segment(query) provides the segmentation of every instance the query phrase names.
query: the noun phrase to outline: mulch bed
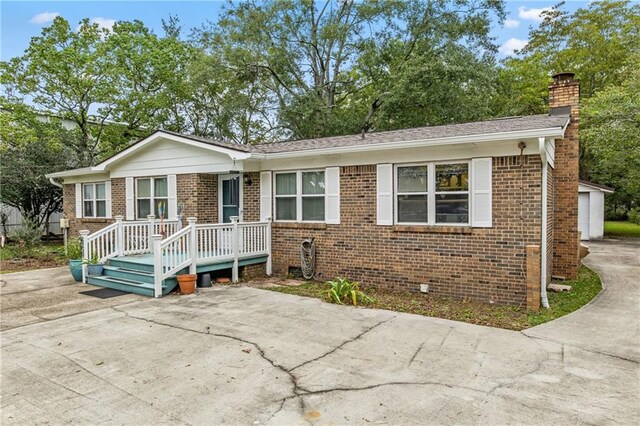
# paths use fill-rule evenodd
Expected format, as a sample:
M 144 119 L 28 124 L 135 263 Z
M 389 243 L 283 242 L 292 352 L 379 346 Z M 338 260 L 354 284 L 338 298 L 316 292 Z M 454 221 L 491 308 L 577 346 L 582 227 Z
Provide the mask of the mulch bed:
M 19 272 L 29 270 L 51 268 L 67 265 L 67 261 L 56 256 L 52 256 L 49 258 L 36 258 L 14 259 L 0 261 L 0 272 L 4 273 Z

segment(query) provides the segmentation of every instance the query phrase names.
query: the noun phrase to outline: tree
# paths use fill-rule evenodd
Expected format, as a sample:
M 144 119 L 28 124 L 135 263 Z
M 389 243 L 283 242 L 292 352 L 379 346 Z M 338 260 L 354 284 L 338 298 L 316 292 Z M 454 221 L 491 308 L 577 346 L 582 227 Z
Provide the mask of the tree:
M 60 119 L 50 116 L 39 115 L 31 109 L 22 105 L 8 105 L 4 102 L 0 113 L 0 154 L 2 158 L 0 165 L 0 202 L 16 208 L 20 211 L 24 218 L 40 226 L 48 223 L 51 214 L 62 209 L 62 190 L 51 184 L 44 174 L 65 170 L 75 163 L 73 153 L 64 143 L 73 137 L 72 132 L 64 128 Z
M 640 55 L 630 58 L 627 65 L 620 69 L 625 76 L 620 86 L 609 86 L 584 102 L 582 117 L 585 128 L 581 135 L 586 150 L 595 161 L 587 177 L 595 181 L 615 188 L 615 193 L 607 196 L 608 214 L 613 215 L 625 215 L 632 208 L 640 206 Z
M 77 138 L 72 138 L 69 145 L 75 152 L 81 166 L 93 165 L 100 154 L 100 144 L 107 121 L 111 119 L 117 92 L 116 73 L 111 62 L 103 38 L 107 36 L 108 30 L 98 28 L 97 24 L 90 24 L 88 18 L 82 21 L 77 31 L 73 30 L 68 22 L 61 17 L 57 17 L 51 26 L 44 28 L 41 35 L 32 39 L 24 55 L 2 63 L 0 80 L 7 90 L 6 94 L 14 103 L 30 101 L 39 108 L 57 115 L 76 124 Z
M 458 114 L 462 110 L 469 113 L 478 109 L 486 98 L 478 95 L 478 91 L 488 80 L 494 49 L 489 33 L 491 16 L 496 14 L 500 20 L 504 15 L 502 2 L 491 0 L 460 0 L 453 3 L 442 0 L 380 1 L 357 2 L 353 0 L 292 2 L 279 0 L 265 3 L 253 1 L 230 6 L 217 23 L 194 33 L 198 42 L 212 56 L 220 58 L 219 65 L 232 69 L 238 86 L 267 88 L 246 94 L 253 96 L 255 130 L 276 137 L 281 130 L 292 139 L 352 133 L 362 130 L 389 128 L 462 120 L 479 114 Z M 457 97 L 439 112 L 423 107 L 444 98 L 441 93 L 452 92 Z M 434 87 L 437 81 L 442 87 L 439 95 L 416 98 L 415 94 Z M 408 109 L 409 118 L 399 122 L 399 111 Z M 478 65 L 479 72 L 464 71 L 469 64 Z M 427 82 L 428 74 L 435 71 L 440 74 Z M 423 82 L 415 82 L 414 76 L 422 76 Z
M 574 72 L 581 83 L 581 97 L 587 99 L 610 85 L 620 85 L 624 77 L 624 66 L 629 58 L 640 52 L 640 5 L 625 1 L 591 2 L 586 8 L 579 8 L 572 14 L 562 9 L 563 3 L 544 13 L 544 19 L 540 26 L 530 31 L 529 40 L 526 46 L 504 62 L 504 69 L 500 70 L 499 94 L 494 104 L 494 114 L 499 115 L 519 115 L 546 112 L 548 101 L 545 94 L 552 74 L 559 72 Z

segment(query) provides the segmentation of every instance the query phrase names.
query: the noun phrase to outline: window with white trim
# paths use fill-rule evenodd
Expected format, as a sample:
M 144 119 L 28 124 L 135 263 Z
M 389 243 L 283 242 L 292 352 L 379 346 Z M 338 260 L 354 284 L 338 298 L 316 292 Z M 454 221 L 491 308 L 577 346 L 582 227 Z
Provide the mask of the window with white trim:
M 146 219 L 148 215 L 154 214 L 157 218 L 164 216 L 168 218 L 168 185 L 166 177 L 154 177 L 152 178 L 140 178 L 136 179 L 136 217 L 139 219 Z
M 98 182 L 94 183 L 86 183 L 82 185 L 83 191 L 83 217 L 92 218 L 90 217 L 98 218 L 102 218 L 106 217 L 106 187 L 104 182 Z
M 435 164 L 435 198 L 436 224 L 469 224 L 469 163 Z
M 323 222 L 325 219 L 325 194 L 326 190 L 324 170 L 311 170 L 309 171 L 285 172 L 277 172 L 274 174 L 275 178 L 274 203 L 275 207 L 275 220 L 280 221 L 313 222 Z
M 469 162 L 456 162 L 454 163 L 432 163 L 412 165 L 397 165 L 395 176 L 395 197 L 396 201 L 395 216 L 395 223 L 402 224 L 432 225 L 437 224 L 469 224 Z

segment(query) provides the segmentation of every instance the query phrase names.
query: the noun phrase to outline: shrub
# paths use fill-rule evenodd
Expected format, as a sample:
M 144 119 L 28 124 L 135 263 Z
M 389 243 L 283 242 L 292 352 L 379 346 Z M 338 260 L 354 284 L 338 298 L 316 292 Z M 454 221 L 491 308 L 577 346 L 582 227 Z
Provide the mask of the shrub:
M 67 252 L 66 257 L 70 260 L 76 260 L 82 258 L 82 241 L 78 238 L 70 238 L 67 243 Z
M 636 207 L 631 209 L 630 209 L 627 215 L 629 222 L 639 225 L 640 225 L 640 207 Z
M 40 244 L 42 235 L 42 230 L 40 226 L 35 222 L 28 219 L 24 219 L 21 225 L 13 231 L 12 238 L 16 240 L 20 247 L 32 248 Z
M 372 303 L 373 299 L 359 290 L 359 285 L 357 282 L 353 282 L 347 279 L 336 277 L 335 279 L 327 282 L 331 287 L 328 292 L 330 300 L 337 304 L 350 304 L 357 305 L 358 303 L 365 304 Z

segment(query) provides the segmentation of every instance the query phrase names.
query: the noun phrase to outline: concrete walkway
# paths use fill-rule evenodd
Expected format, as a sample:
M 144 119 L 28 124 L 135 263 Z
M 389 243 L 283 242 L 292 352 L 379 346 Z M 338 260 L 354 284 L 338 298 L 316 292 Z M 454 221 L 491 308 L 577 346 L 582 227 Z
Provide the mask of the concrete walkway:
M 640 240 L 608 240 L 587 243 L 591 252 L 584 260 L 585 264 L 599 273 L 603 283 L 603 290 L 592 303 L 573 313 L 553 321 L 524 331 L 525 335 L 566 343 L 587 350 L 608 354 L 640 363 Z
M 560 341 L 576 334 L 570 328 L 552 338 L 538 338 L 511 331 L 394 312 L 337 306 L 316 300 L 250 288 L 222 287 L 207 289 L 194 296 L 176 296 L 127 304 L 0 332 L 2 351 L 1 424 L 45 423 L 170 424 L 360 424 L 371 423 L 394 424 L 638 424 L 640 420 L 640 364 L 629 357 L 614 355 L 606 344 L 603 352 L 579 339 L 574 343 Z M 631 308 L 629 322 L 638 320 Z
M 130 294 L 107 299 L 101 299 L 80 293 L 100 288 L 75 282 L 72 278 L 68 267 L 34 270 L 0 275 L 0 305 L 2 312 L 0 319 L 0 330 L 5 330 L 13 328 L 92 311 L 103 308 L 145 299 L 141 296 Z

